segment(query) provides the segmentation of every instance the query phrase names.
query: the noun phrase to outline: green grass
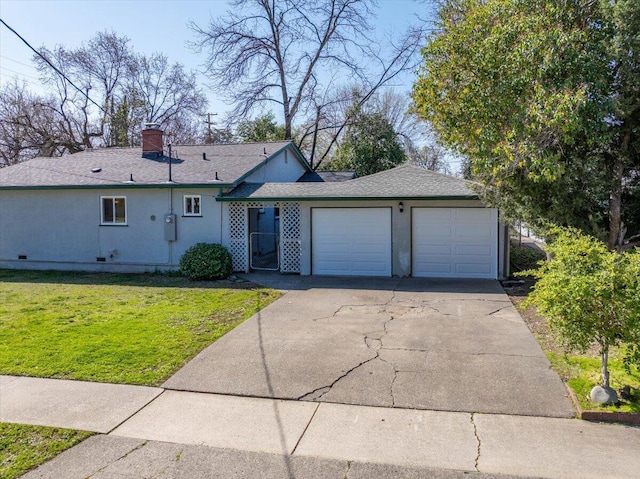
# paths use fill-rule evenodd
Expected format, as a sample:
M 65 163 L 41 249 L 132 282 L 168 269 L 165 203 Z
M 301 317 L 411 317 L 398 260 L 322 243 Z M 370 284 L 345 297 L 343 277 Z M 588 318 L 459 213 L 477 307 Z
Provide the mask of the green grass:
M 629 400 L 621 399 L 618 405 L 601 406 L 594 404 L 588 396 L 592 388 L 601 383 L 601 363 L 599 357 L 575 355 L 568 355 L 547 351 L 547 355 L 554 369 L 563 377 L 574 392 L 583 410 L 595 410 L 640 413 L 640 374 L 626 371 L 621 360 L 617 358 L 618 352 L 614 349 L 611 353 L 609 360 L 610 383 L 613 389 L 617 390 L 627 385 L 631 387 L 632 396 Z
M 146 385 L 159 385 L 202 349 L 277 298 L 278 292 L 244 283 L 218 282 L 191 282 L 185 278 L 162 275 L 139 275 L 37 272 L 0 270 L 0 374 L 20 375 Z
M 14 479 L 52 458 L 63 451 L 78 443 L 92 434 L 88 432 L 5 423 L 0 423 L 0 477 L 7 479 Z

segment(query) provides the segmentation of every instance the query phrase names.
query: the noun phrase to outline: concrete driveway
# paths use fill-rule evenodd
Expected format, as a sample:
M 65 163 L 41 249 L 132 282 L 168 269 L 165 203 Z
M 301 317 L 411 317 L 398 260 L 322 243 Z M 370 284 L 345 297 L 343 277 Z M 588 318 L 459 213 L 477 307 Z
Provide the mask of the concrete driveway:
M 411 278 L 345 278 L 251 275 L 250 280 L 289 291 L 279 299 L 203 351 L 162 386 L 168 389 L 247 396 L 387 407 L 558 417 L 573 417 L 574 412 L 562 382 L 552 370 L 545 356 L 497 281 L 481 280 L 435 280 Z

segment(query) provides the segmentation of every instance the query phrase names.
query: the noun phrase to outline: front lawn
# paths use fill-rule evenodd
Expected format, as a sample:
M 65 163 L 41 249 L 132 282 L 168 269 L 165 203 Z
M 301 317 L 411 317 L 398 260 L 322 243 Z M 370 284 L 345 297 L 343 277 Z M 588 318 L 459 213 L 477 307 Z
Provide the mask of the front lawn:
M 73 446 L 92 434 L 87 432 L 36 426 L 4 423 L 0 423 L 0 477 L 7 479 L 14 479 L 52 458 L 63 451 Z
M 618 391 L 625 386 L 630 386 L 632 395 L 629 399 L 620 398 L 619 405 L 602 406 L 596 405 L 590 400 L 589 393 L 595 385 L 601 384 L 601 364 L 599 356 L 589 355 L 568 355 L 555 352 L 546 352 L 553 367 L 567 383 L 574 392 L 583 410 L 598 410 L 618 412 L 627 412 L 640 413 L 640 374 L 626 373 L 621 359 L 618 358 L 620 352 L 614 348 L 611 352 L 608 369 L 611 375 L 611 387 Z
M 184 278 L 159 275 L 134 275 L 0 270 L 0 374 L 19 375 L 145 385 L 159 385 L 201 350 L 278 297 L 279 292 L 246 283 L 218 282 L 192 282 Z

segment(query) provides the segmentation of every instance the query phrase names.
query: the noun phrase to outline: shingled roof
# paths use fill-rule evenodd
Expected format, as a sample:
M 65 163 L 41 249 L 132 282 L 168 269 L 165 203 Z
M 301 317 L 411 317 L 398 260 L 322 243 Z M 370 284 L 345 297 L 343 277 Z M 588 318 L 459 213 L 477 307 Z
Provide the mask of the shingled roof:
M 278 183 L 244 183 L 218 200 L 225 201 L 322 200 L 353 199 L 478 199 L 477 194 L 471 189 L 472 182 L 458 178 L 427 170 L 413 165 L 405 165 L 371 175 L 340 182 Z
M 334 171 L 310 171 L 306 173 L 296 181 L 301 182 L 338 182 L 345 181 L 356 178 L 356 172 L 352 170 L 338 170 Z
M 107 148 L 86 151 L 67 156 L 52 158 L 38 157 L 28 161 L 0 169 L 0 188 L 78 188 L 112 186 L 126 187 L 147 186 L 196 186 L 208 185 L 234 187 L 253 171 L 285 148 L 290 147 L 298 151 L 291 141 L 205 145 L 178 145 L 173 147 L 171 165 L 171 175 L 172 183 L 169 183 L 169 156 L 143 157 L 140 148 Z

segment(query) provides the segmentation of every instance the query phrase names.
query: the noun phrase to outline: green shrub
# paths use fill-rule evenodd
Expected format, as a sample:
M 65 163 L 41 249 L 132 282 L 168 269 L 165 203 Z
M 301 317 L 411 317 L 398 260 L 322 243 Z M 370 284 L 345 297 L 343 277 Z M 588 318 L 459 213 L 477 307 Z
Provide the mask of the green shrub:
M 213 280 L 226 278 L 232 273 L 232 259 L 228 250 L 223 246 L 219 244 L 205 243 L 197 243 L 189 248 L 183 255 L 180 260 L 180 272 L 192 280 Z
M 516 272 L 528 270 L 534 270 L 540 267 L 539 262 L 546 260 L 546 255 L 544 251 L 526 246 L 512 246 L 510 249 L 510 257 L 511 271 Z

